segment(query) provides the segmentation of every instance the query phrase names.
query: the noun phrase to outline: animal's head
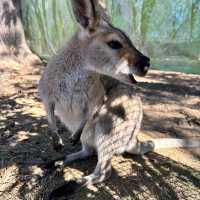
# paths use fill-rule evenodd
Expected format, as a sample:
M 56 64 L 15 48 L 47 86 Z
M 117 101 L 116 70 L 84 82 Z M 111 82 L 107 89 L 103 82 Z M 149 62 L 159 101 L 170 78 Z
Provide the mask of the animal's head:
M 106 16 L 99 4 L 97 0 L 71 0 L 75 17 L 80 27 L 78 34 L 79 39 L 80 39 L 83 46 L 84 52 L 85 63 L 88 69 L 103 74 L 110 76 L 127 83 L 131 83 L 135 82 L 133 75 L 145 76 L 150 66 L 150 59 L 137 50 L 129 38 L 124 32 L 119 29 L 114 27 L 109 21 Z

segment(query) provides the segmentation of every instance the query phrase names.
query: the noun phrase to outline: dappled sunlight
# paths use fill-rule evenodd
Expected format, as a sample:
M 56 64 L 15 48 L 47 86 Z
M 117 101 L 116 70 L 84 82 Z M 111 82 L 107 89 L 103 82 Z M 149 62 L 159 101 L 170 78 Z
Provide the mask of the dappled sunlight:
M 189 168 L 164 157 L 160 156 L 157 154 L 150 154 L 144 157 L 138 156 L 134 156 L 130 155 L 115 157 L 113 159 L 113 171 L 110 179 L 92 188 L 84 188 L 76 193 L 71 199 L 85 199 L 83 198 L 92 199 L 124 199 L 122 200 L 132 199 L 145 200 L 150 198 L 153 199 L 181 199 L 184 197 L 187 199 L 196 195 L 199 195 L 198 186 L 199 178 L 198 180 L 199 174 L 197 171 L 195 172 Z M 77 164 L 77 167 L 80 168 L 80 165 Z M 185 180 L 186 182 L 182 181 Z
M 79 170 L 72 167 L 66 167 L 64 170 L 64 177 L 65 181 L 68 181 L 76 179 L 77 180 L 83 176 L 84 174 L 84 172 L 82 172 Z
M 58 123 L 61 134 L 65 144 L 63 153 L 56 153 L 52 147 L 52 142 L 48 134 L 48 127 L 45 113 L 38 96 L 37 89 L 37 83 L 40 76 L 37 69 L 36 71 L 30 69 L 25 70 L 20 76 L 16 76 L 15 72 L 12 72 L 15 78 L 15 81 L 7 76 L 2 76 L 7 86 L 4 90 L 3 94 L 0 98 L 0 108 L 1 112 L 0 119 L 0 163 L 0 195 L 3 194 L 4 200 L 18 200 L 23 198 L 28 200 L 37 199 L 42 199 L 47 200 L 52 190 L 71 180 L 76 180 L 84 175 L 88 175 L 94 170 L 97 160 L 95 157 L 66 166 L 63 171 L 58 171 L 54 168 L 43 167 L 46 164 L 59 157 L 77 151 L 81 146 L 72 146 L 68 137 L 67 131 L 60 122 Z M 195 151 L 175 149 L 158 151 L 156 152 L 160 154 L 151 153 L 146 156 L 131 156 L 127 155 L 114 157 L 112 161 L 113 168 L 111 178 L 101 184 L 87 188 L 83 188 L 74 195 L 71 199 L 91 199 L 102 200 L 107 199 L 128 200 L 130 199 L 145 200 L 151 197 L 151 199 L 168 199 L 170 200 L 187 198 L 196 199 L 200 195 L 198 185 L 200 178 L 199 170 L 198 149 Z M 135 90 L 141 97 L 144 105 L 144 116 L 142 132 L 139 139 L 146 140 L 152 138 L 164 137 L 168 136 L 173 137 L 199 137 L 199 106 L 200 101 L 196 95 L 199 91 L 197 87 L 186 99 L 185 95 L 180 93 L 176 94 L 175 88 L 172 90 L 168 89 L 165 94 L 165 84 L 168 84 L 167 88 L 171 86 L 173 79 L 179 80 L 179 76 L 173 73 L 165 74 L 154 71 L 150 73 L 148 80 L 138 84 Z M 191 88 L 198 83 L 197 78 L 191 78 L 188 88 Z
M 49 128 L 46 114 L 38 93 L 38 83 L 50 57 L 57 54 L 57 49 L 64 45 L 76 30 L 75 20 L 82 24 L 81 33 L 77 35 L 78 40 L 68 45 L 68 49 L 61 54 L 66 58 L 55 59 L 55 71 L 49 77 L 58 80 L 57 74 L 61 74 L 63 81 L 65 75 L 77 79 L 73 89 L 68 82 L 69 91 L 79 92 L 79 86 L 83 78 L 93 79 L 93 72 L 80 74 L 72 73 L 74 60 L 78 70 L 85 66 L 93 53 L 95 61 L 99 55 L 111 55 L 112 60 L 109 64 L 114 65 L 118 57 L 128 59 L 126 63 L 135 68 L 144 67 L 145 72 L 150 64 L 150 60 L 143 62 L 146 58 L 141 56 L 140 52 L 148 56 L 151 60 L 151 69 L 162 69 L 166 72 L 149 69 L 147 76 L 143 77 L 134 76 L 138 83 L 132 86 L 132 94 L 136 93 L 141 99 L 143 104 L 143 119 L 141 132 L 137 138 L 141 141 L 162 138 L 169 138 L 186 139 L 182 144 L 192 145 L 191 139 L 200 144 L 200 68 L 200 29 L 199 22 L 200 0 L 161 1 L 151 0 L 99 0 L 103 8 L 95 5 L 96 1 L 77 1 L 81 6 L 71 6 L 69 0 L 28 1 L 0 0 L 0 165 L 0 200 L 117 200 L 200 200 L 200 147 L 187 149 L 180 148 L 168 149 L 159 149 L 140 156 L 125 154 L 117 156 L 113 156 L 111 177 L 103 182 L 94 186 L 80 187 L 80 181 L 82 177 L 89 175 L 94 171 L 98 159 L 95 155 L 87 159 L 64 165 L 57 163 L 62 163 L 66 156 L 82 149 L 79 140 L 74 146 L 69 137 L 69 131 L 57 117 L 58 132 L 64 145 L 60 152 L 56 152 L 53 146 L 54 142 Z M 126 141 L 128 131 L 138 127 L 133 125 L 137 120 L 130 116 L 141 106 L 133 106 L 134 101 L 125 101 L 131 97 L 126 94 L 116 94 L 115 87 L 111 87 L 113 102 L 103 104 L 106 109 L 93 117 L 92 125 L 97 121 L 104 128 L 94 127 L 109 137 L 110 129 L 117 133 L 113 138 L 109 138 L 102 143 L 102 138 L 95 139 L 95 143 L 99 146 L 98 150 L 99 160 L 105 161 L 112 151 Z M 70 73 L 66 74 L 68 70 L 62 69 L 62 75 L 59 67 L 63 60 L 70 65 Z M 134 46 L 139 50 L 138 55 L 130 60 L 126 50 L 135 52 Z M 63 91 L 63 84 L 55 84 L 56 90 Z M 199 74 L 195 75 L 167 71 L 168 70 L 180 71 Z M 64 198 L 51 198 L 56 192 Z M 121 72 L 131 73 L 125 65 Z M 97 169 L 107 168 L 111 165 L 99 165 Z M 104 8 L 110 13 L 111 19 L 107 18 Z M 121 28 L 118 30 L 110 27 L 109 23 Z M 110 43 L 119 44 L 117 49 L 109 45 Z M 112 30 L 120 34 L 109 33 L 109 38 L 106 32 Z M 110 61 L 108 57 L 102 59 L 102 63 Z M 112 114 L 116 115 L 117 121 L 111 119 Z M 160 139 L 154 145 L 159 143 L 159 148 L 163 144 Z M 84 105 L 86 112 L 90 112 L 89 107 Z M 120 31 L 121 29 L 126 33 L 128 38 Z M 134 48 L 129 40 L 129 36 L 133 42 Z M 117 80 L 113 80 L 112 85 L 116 84 Z M 56 91 L 52 90 L 47 94 L 51 97 L 50 93 Z M 133 74 L 129 74 L 134 82 Z M 70 101 L 77 100 L 74 96 Z M 78 104 L 83 102 L 75 102 L 74 106 Z M 87 94 L 83 97 L 90 99 Z M 146 147 L 142 142 L 141 148 Z M 99 92 L 97 87 L 95 95 Z M 98 55 L 94 55 L 98 49 Z M 40 57 L 45 63 L 41 63 Z M 98 73 L 102 72 L 99 67 Z M 101 76 L 100 81 L 105 79 Z M 90 94 L 90 89 L 86 92 Z M 38 55 L 33 54 L 31 50 Z

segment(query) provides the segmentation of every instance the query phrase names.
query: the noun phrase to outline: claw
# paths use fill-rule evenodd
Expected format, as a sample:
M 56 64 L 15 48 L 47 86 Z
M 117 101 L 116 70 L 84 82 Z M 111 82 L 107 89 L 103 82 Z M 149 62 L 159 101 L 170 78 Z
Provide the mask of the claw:
M 53 141 L 53 147 L 56 152 L 61 152 L 63 149 L 64 145 L 63 141 L 61 137 L 56 137 L 58 138 L 54 138 Z

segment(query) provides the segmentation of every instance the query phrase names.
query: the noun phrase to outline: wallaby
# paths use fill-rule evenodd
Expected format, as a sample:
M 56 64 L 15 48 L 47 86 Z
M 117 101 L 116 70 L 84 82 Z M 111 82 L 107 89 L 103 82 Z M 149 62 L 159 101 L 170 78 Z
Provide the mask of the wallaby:
M 137 154 L 142 155 L 148 152 L 152 151 L 156 149 L 168 148 L 185 147 L 200 147 L 200 141 L 168 138 L 160 139 L 154 139 L 144 142 L 140 142 L 137 138 L 138 134 L 140 130 L 143 114 L 142 103 L 140 99 L 135 93 L 133 89 L 129 86 L 121 84 L 119 84 L 109 91 L 107 95 L 107 99 L 100 109 L 98 111 L 92 118 L 88 120 L 84 128 L 81 136 L 82 150 L 76 153 L 66 156 L 64 163 L 67 164 L 78 159 L 83 159 L 88 157 L 96 153 L 98 160 L 97 165 L 94 171 L 91 175 L 87 176 L 82 179 L 81 183 L 85 185 L 94 184 L 102 181 L 110 175 L 111 169 L 111 162 L 113 155 L 122 154 L 126 152 L 132 154 Z
M 124 32 L 114 27 L 105 16 L 97 0 L 71 0 L 73 11 L 77 22 L 79 26 L 77 31 L 67 44 L 54 56 L 48 64 L 43 74 L 39 83 L 39 93 L 48 116 L 48 121 L 54 143 L 55 149 L 59 149 L 63 144 L 62 140 L 57 130 L 55 113 L 65 125 L 72 133 L 72 137 L 76 137 L 76 133 L 81 131 L 89 118 L 94 115 L 103 102 L 105 91 L 102 81 L 100 79 L 101 75 L 106 75 L 112 77 L 128 84 L 132 84 L 135 83 L 133 76 L 134 73 L 140 76 L 144 76 L 148 71 L 150 64 L 150 59 L 138 51 Z
M 156 149 L 183 147 L 200 147 L 200 141 L 168 138 L 158 139 L 153 139 L 148 141 L 140 142 L 137 137 L 139 133 L 143 114 L 141 99 L 135 93 L 131 86 L 120 84 L 116 84 L 107 91 L 107 99 L 105 102 L 94 116 L 88 120 L 83 130 L 81 137 L 82 148 L 79 152 L 66 156 L 65 161 L 59 159 L 52 162 L 54 167 L 61 165 L 61 169 L 65 165 L 79 159 L 84 159 L 96 153 L 98 161 L 94 171 L 89 175 L 82 178 L 76 181 L 70 181 L 53 191 L 50 195 L 50 199 L 58 199 L 63 196 L 68 197 L 78 191 L 82 186 L 86 186 L 104 181 L 111 173 L 111 165 L 112 157 L 117 154 L 121 154 L 127 152 L 131 154 L 137 154 L 142 155 Z
M 96 152 L 98 157 L 98 162 L 94 172 L 90 175 L 84 178 L 85 184 L 91 184 L 103 181 L 107 176 L 111 169 L 111 159 L 114 154 L 120 154 L 124 152 L 128 152 L 134 154 L 143 154 L 157 148 L 164 148 L 190 146 L 198 146 L 197 142 L 185 142 L 185 140 L 171 139 L 165 139 L 142 142 L 138 141 L 137 136 L 141 125 L 142 115 L 142 105 L 139 97 L 135 96 L 132 89 L 128 86 L 135 83 L 133 75 L 145 76 L 150 66 L 150 59 L 138 51 L 124 32 L 116 28 L 101 14 L 97 0 L 71 0 L 72 5 L 75 17 L 79 25 L 78 30 L 65 47 L 58 52 L 52 59 L 45 70 L 39 83 L 39 92 L 47 112 L 50 129 L 56 145 L 62 145 L 62 141 L 57 131 L 55 113 L 72 133 L 73 137 L 80 130 L 82 130 L 81 140 L 82 144 L 82 151 L 66 156 L 65 164 L 75 160 L 85 158 Z M 107 99 L 104 103 L 105 89 L 101 79 L 102 75 L 106 75 L 126 84 L 127 85 L 120 84 L 107 91 Z

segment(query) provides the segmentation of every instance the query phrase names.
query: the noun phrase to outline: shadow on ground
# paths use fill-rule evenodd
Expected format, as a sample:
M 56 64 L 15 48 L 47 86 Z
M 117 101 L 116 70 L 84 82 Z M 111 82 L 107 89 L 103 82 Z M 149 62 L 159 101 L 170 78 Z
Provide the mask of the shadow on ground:
M 85 161 L 77 162 L 65 168 L 63 172 L 52 171 L 47 173 L 43 169 L 43 163 L 46 163 L 62 155 L 77 151 L 80 146 L 72 147 L 68 139 L 67 131 L 61 124 L 60 127 L 65 144 L 65 148 L 63 153 L 59 154 L 52 149 L 51 141 L 47 133 L 47 121 L 39 111 L 33 109 L 40 107 L 36 91 L 36 81 L 26 83 L 19 79 L 19 83 L 15 85 L 17 92 L 12 94 L 6 95 L 0 97 L 0 108 L 1 112 L 0 125 L 0 195 L 3 200 L 11 199 L 42 200 L 47 200 L 51 191 L 69 180 L 73 180 L 78 178 L 82 175 L 91 173 L 96 165 L 96 159 L 92 158 Z M 119 199 L 126 200 L 133 199 L 137 200 L 156 199 L 161 200 L 192 199 L 197 200 L 200 195 L 200 172 L 192 168 L 155 153 L 151 153 L 142 157 L 138 157 L 127 155 L 115 157 L 113 160 L 113 169 L 111 178 L 104 183 L 100 184 L 96 187 L 88 188 L 83 188 L 68 199 L 98 199 Z M 153 132 L 155 131 L 167 135 L 188 138 L 188 131 L 196 137 L 199 137 L 199 120 L 197 110 L 200 104 L 199 93 L 200 78 L 188 79 L 169 74 L 168 76 L 153 74 L 151 78 L 157 80 L 162 79 L 163 83 L 141 83 L 137 91 L 143 98 L 145 114 L 143 130 Z M 8 84 L 12 84 L 11 80 L 7 80 Z M 162 111 L 166 108 L 167 112 Z

